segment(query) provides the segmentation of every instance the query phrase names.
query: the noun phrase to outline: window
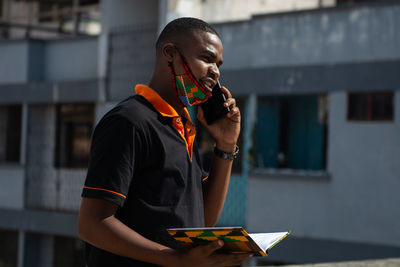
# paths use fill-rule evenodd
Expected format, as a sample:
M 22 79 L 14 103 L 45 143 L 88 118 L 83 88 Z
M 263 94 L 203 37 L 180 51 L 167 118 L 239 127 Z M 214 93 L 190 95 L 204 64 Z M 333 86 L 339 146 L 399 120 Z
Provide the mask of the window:
M 94 104 L 60 104 L 57 109 L 57 123 L 56 146 L 56 167 L 63 168 L 86 168 L 89 160 L 91 136 L 94 123 Z
M 202 158 L 204 169 L 209 172 L 212 156 L 213 158 L 214 143 L 215 143 L 213 139 L 206 130 L 202 126 L 199 121 L 196 125 L 196 129 L 197 133 L 196 137 Z M 243 148 L 242 143 L 243 145 L 242 138 L 243 132 L 242 130 L 237 144 L 239 147 L 239 153 L 237 158 L 233 161 L 232 172 L 236 174 L 240 174 L 242 170 L 242 152 L 241 148 Z M 237 105 L 241 111 L 242 115 L 242 119 L 241 126 L 243 127 L 244 123 L 243 121 L 243 117 L 245 105 L 245 98 L 236 97 Z M 191 114 L 192 119 L 196 117 L 195 113 Z
M 74 238 L 55 236 L 54 241 L 54 260 L 53 267 L 67 267 L 74 266 L 78 267 L 82 266 L 83 267 L 85 266 L 84 253 L 84 244 L 81 240 Z
M 375 92 L 371 93 L 348 93 L 348 100 L 347 119 L 355 121 L 393 121 L 394 103 L 393 98 L 395 93 L 391 92 Z
M 259 168 L 310 170 L 324 170 L 326 165 L 326 139 L 327 125 L 326 121 L 327 113 L 327 102 L 326 96 L 308 95 L 303 96 L 261 97 L 258 99 L 257 116 L 257 120 L 253 135 L 253 146 L 251 154 L 252 167 Z
M 10 231 L 2 230 L 0 229 L 0 266 L 8 267 L 9 266 L 17 266 L 17 262 L 18 242 L 18 232 L 14 231 Z
M 21 105 L 6 105 L 4 106 L 0 106 L 0 162 L 14 162 L 18 163 L 20 160 L 21 133 L 22 107 Z
M 58 24 L 57 31 L 65 33 L 99 34 L 98 33 L 100 27 L 99 18 L 100 14 L 99 9 L 99 0 L 80 0 L 76 3 L 79 5 L 75 7 L 73 0 L 43 0 L 39 2 L 39 22 L 44 23 L 53 22 Z

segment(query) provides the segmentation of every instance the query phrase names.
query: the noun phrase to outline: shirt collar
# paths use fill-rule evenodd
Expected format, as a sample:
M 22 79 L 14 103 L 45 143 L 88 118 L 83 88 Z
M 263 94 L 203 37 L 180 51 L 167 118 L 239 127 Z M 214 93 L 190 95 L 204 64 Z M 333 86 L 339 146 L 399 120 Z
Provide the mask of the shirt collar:
M 143 96 L 146 100 L 150 102 L 153 106 L 162 116 L 169 117 L 180 117 L 179 115 L 174 108 L 165 101 L 159 94 L 149 87 L 145 85 L 141 84 L 137 84 L 139 85 L 136 85 L 135 90 L 136 94 Z M 189 120 L 190 121 L 191 121 L 190 116 L 186 107 L 185 107 L 183 112 L 183 116 Z

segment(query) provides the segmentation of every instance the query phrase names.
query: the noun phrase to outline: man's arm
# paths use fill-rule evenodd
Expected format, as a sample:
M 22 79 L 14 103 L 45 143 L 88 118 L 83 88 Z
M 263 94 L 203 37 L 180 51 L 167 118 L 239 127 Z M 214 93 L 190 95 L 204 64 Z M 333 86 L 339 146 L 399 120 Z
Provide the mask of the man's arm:
M 145 238 L 125 225 L 120 220 L 116 219 L 114 215 L 118 207 L 115 203 L 105 200 L 90 198 L 83 198 L 79 214 L 78 229 L 79 238 L 97 247 L 115 254 L 157 264 L 174 263 L 175 259 L 173 250 L 169 248 Z
M 214 226 L 217 222 L 221 213 L 224 204 L 228 189 L 233 161 L 214 156 L 212 160 L 209 176 L 203 187 L 204 202 L 205 224 L 207 226 Z M 205 120 L 202 108 L 200 106 L 197 118 L 216 141 L 216 147 L 220 150 L 229 153 L 234 153 L 236 149 L 236 145 L 239 135 L 241 118 L 239 109 L 236 106 L 236 101 L 225 87 L 220 87 L 227 99 L 225 106 L 230 106 L 230 111 L 225 118 L 212 125 L 208 125 Z
M 204 196 L 205 223 L 206 227 L 210 227 L 214 226 L 217 222 L 221 214 L 227 193 L 229 185 L 232 164 L 232 160 L 227 160 L 214 156 L 212 160 L 210 172 L 209 177 L 204 184 L 203 194 Z
M 90 198 L 83 198 L 79 214 L 78 229 L 78 233 L 80 238 L 94 246 L 118 255 L 164 266 L 188 266 L 192 267 L 199 266 L 228 266 L 239 265 L 250 256 L 249 254 L 239 255 L 232 255 L 214 254 L 215 250 L 222 248 L 223 242 L 216 241 L 204 246 L 200 246 L 191 250 L 187 253 L 181 253 L 145 238 L 119 221 L 114 215 L 118 207 L 116 204 L 105 200 Z

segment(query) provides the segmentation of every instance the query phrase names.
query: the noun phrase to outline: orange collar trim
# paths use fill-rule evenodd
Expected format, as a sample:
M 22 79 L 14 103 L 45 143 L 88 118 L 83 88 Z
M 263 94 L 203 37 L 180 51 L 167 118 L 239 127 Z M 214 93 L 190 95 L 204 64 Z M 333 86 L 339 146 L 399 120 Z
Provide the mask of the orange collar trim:
M 167 117 L 171 117 L 175 118 L 172 123 L 174 127 L 179 133 L 185 142 L 190 161 L 192 161 L 193 144 L 195 139 L 196 131 L 191 119 L 188 111 L 185 107 L 182 114 L 188 121 L 184 126 L 181 119 L 181 118 L 174 108 L 167 103 L 159 94 L 149 87 L 145 85 L 139 84 L 135 88 L 136 94 L 143 96 L 146 100 L 150 102 L 153 106 L 162 116 Z
M 136 84 L 135 90 L 136 94 L 143 96 L 146 100 L 150 102 L 157 111 L 162 115 L 166 117 L 180 117 L 176 110 L 163 99 L 162 99 L 160 95 L 148 86 L 142 84 L 138 84 L 137 86 Z M 191 121 L 190 115 L 189 114 L 187 108 L 184 108 L 184 111 L 183 116 L 190 121 Z

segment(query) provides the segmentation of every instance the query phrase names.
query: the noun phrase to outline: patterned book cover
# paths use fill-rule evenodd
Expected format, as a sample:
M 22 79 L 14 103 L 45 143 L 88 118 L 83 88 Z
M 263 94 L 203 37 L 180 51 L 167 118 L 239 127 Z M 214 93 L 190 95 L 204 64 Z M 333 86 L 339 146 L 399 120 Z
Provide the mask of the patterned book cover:
M 224 253 L 254 253 L 254 256 L 268 256 L 268 249 L 264 251 L 242 227 L 213 227 L 211 228 L 181 228 L 167 229 L 168 233 L 184 247 L 188 249 L 220 239 L 224 241 L 224 246 L 218 251 Z M 288 233 L 272 243 L 269 247 L 270 248 L 287 236 Z

